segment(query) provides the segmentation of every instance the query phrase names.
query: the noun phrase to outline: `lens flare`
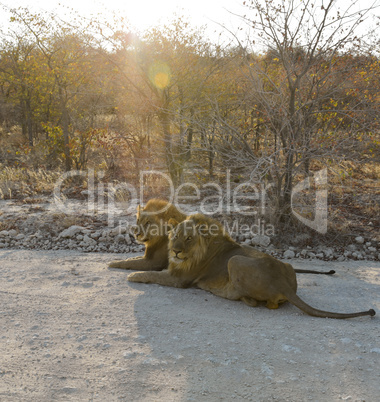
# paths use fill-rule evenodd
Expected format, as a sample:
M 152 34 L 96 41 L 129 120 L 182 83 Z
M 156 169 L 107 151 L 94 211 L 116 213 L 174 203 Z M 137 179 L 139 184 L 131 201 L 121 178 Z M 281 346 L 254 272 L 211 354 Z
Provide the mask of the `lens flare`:
M 152 84 L 157 88 L 162 90 L 166 88 L 169 84 L 170 83 L 171 73 L 170 68 L 166 63 L 161 61 L 156 62 L 150 66 L 149 71 L 149 78 Z

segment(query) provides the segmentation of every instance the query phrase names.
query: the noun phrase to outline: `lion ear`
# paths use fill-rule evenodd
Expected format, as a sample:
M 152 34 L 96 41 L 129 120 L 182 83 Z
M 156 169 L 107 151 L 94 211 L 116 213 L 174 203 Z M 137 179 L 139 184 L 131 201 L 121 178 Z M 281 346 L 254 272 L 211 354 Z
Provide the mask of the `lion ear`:
M 172 227 L 176 227 L 179 223 L 176 219 L 172 218 L 170 218 L 168 222 L 170 226 L 171 225 Z

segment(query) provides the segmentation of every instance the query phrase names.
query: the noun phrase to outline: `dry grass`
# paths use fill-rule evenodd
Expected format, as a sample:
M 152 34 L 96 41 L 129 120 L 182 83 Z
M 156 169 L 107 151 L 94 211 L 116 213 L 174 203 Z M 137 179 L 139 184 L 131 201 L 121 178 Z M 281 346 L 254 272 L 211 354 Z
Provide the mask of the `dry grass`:
M 340 174 L 333 174 L 329 176 L 329 222 L 335 230 L 348 235 L 359 232 L 370 237 L 376 238 L 380 235 L 377 232 L 380 225 L 380 163 L 373 162 L 357 166 L 351 164 Z
M 9 167 L 0 165 L 0 199 L 26 199 L 32 196 L 45 194 L 49 194 L 53 191 L 55 183 L 59 176 L 59 172 L 49 172 L 41 169 L 33 170 L 22 168 Z

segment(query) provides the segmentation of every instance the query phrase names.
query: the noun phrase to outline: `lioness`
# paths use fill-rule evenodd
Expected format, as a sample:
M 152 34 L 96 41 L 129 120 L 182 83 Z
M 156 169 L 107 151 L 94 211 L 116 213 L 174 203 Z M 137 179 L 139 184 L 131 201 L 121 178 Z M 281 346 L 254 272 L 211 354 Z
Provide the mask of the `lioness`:
M 344 314 L 318 310 L 308 305 L 297 296 L 297 283 L 295 271 L 291 265 L 280 261 L 266 254 L 253 249 L 244 248 L 233 240 L 223 229 L 219 222 L 197 213 L 178 224 L 169 234 L 169 268 L 160 272 L 137 272 L 129 275 L 128 280 L 133 282 L 154 283 L 163 285 L 183 288 L 193 286 L 209 291 L 214 294 L 232 300 L 241 300 L 251 306 L 256 306 L 260 302 L 266 302 L 267 307 L 273 309 L 278 308 L 279 304 L 288 301 L 310 315 L 318 317 L 341 318 L 349 318 L 367 315 L 374 316 L 375 310 Z
M 185 220 L 187 217 L 171 204 L 166 201 L 158 199 L 150 199 L 142 210 L 139 204 L 137 211 L 137 219 L 134 236 L 138 242 L 145 245 L 145 254 L 142 256 L 135 257 L 124 260 L 113 261 L 109 263 L 109 267 L 136 270 L 149 271 L 147 270 L 157 271 L 162 270 L 168 267 L 168 220 L 173 219 L 179 222 Z

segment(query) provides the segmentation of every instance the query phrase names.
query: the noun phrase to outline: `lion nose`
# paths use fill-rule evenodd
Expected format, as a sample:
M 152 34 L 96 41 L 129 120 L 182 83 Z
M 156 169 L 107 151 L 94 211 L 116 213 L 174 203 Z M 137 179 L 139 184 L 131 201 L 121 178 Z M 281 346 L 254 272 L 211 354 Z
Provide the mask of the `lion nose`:
M 174 252 L 176 257 L 178 257 L 178 255 L 181 251 L 182 250 L 175 249 L 171 250 Z

